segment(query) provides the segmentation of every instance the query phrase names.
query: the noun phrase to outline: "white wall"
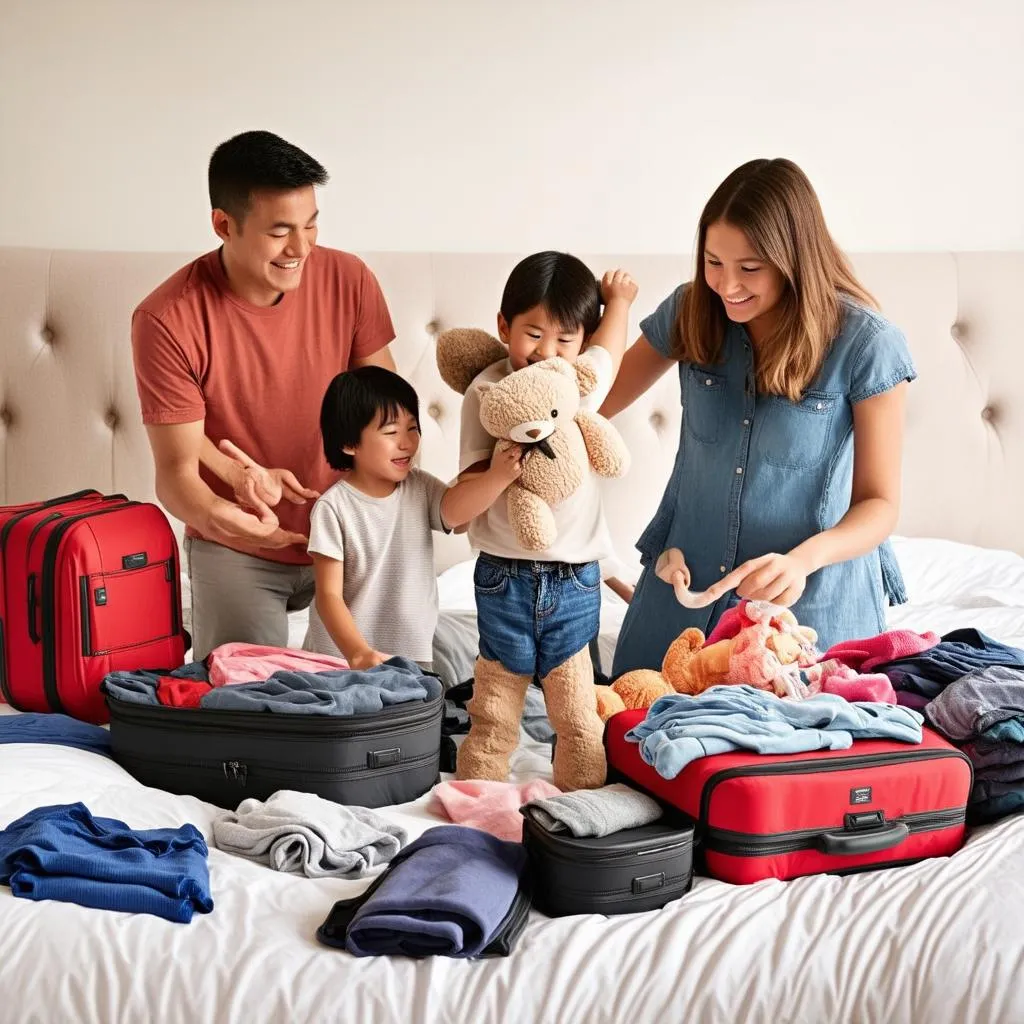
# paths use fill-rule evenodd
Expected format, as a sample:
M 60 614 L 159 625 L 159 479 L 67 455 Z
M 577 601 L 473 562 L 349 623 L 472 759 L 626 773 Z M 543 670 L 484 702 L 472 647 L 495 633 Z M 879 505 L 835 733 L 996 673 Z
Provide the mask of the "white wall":
M 623 253 L 689 251 L 700 206 L 725 173 L 751 156 L 786 155 L 802 164 L 818 188 L 835 235 L 850 251 L 1024 249 L 1024 3 L 1018 0 L 860 0 L 851 2 L 780 0 L 360 0 L 0 0 L 0 244 L 112 249 L 201 250 L 210 246 L 204 171 L 212 147 L 235 132 L 259 126 L 276 131 L 325 162 L 333 181 L 321 199 L 323 242 L 358 250 L 522 251 L 545 247 Z

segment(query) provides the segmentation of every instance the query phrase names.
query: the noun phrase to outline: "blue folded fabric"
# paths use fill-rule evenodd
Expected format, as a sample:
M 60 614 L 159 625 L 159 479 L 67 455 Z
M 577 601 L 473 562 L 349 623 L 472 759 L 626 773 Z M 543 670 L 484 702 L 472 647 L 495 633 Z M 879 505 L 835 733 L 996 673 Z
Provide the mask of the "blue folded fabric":
M 946 686 L 973 671 L 994 666 L 1024 666 L 1024 650 L 1006 645 L 973 628 L 963 628 L 945 634 L 938 645 L 918 654 L 877 665 L 873 671 L 887 674 L 895 688 L 918 693 L 929 698 L 936 698 Z
M 1021 718 L 1024 714 L 1024 667 L 996 665 L 970 672 L 953 681 L 933 700 L 928 704 L 925 713 L 932 725 L 953 741 L 967 740 L 979 735 L 1000 722 Z
M 24 743 L 29 744 L 50 744 L 68 746 L 111 757 L 109 731 L 99 726 L 79 721 L 63 714 L 26 712 L 14 715 L 0 715 L 0 744 Z
M 505 919 L 517 893 L 526 864 L 526 851 L 521 843 L 508 842 L 469 827 L 451 825 L 432 828 L 398 854 L 376 890 L 356 912 L 346 934 L 346 949 L 355 956 L 396 955 L 419 957 L 438 955 L 467 959 L 482 953 Z
M 434 676 L 426 674 L 416 663 L 403 657 L 394 657 L 368 670 L 342 670 L 318 673 L 277 671 L 266 681 L 218 687 L 203 695 L 199 706 L 208 709 L 250 711 L 269 711 L 281 713 L 341 716 L 379 712 L 386 707 L 406 702 L 432 700 L 441 696 L 441 682 Z
M 855 739 L 887 739 L 920 744 L 922 715 L 910 708 L 870 702 L 849 702 L 833 694 L 818 694 L 803 701 L 783 700 L 773 694 L 744 684 L 715 686 L 695 696 L 676 694 L 660 697 L 651 706 L 645 719 L 626 733 L 626 739 L 640 744 L 640 755 L 666 779 L 675 778 L 692 760 L 745 748 L 761 754 L 797 753 L 820 749 L 847 749 Z
M 160 705 L 157 693 L 160 679 L 166 676 L 204 681 L 208 680 L 207 670 L 202 662 L 191 662 L 165 673 L 161 673 L 143 670 L 133 671 L 116 671 L 108 674 L 104 679 L 102 685 L 104 692 L 118 700 L 130 703 L 154 705 Z
M 93 817 L 86 806 L 80 803 L 39 807 L 10 824 L 0 835 L 0 882 L 9 885 L 14 895 L 35 900 L 57 900 L 99 909 L 151 914 L 174 922 L 189 923 L 194 912 L 207 913 L 213 909 L 207 862 L 207 846 L 200 832 L 192 824 L 171 828 L 134 831 L 117 819 Z

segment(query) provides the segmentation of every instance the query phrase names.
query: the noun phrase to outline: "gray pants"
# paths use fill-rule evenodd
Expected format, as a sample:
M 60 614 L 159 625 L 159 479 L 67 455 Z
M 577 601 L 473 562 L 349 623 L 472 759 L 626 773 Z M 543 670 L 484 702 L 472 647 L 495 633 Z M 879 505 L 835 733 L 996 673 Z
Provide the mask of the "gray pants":
M 274 562 L 238 552 L 218 544 L 185 537 L 184 548 L 192 595 L 192 612 L 193 660 L 204 660 L 215 647 L 228 642 L 243 642 L 280 647 L 288 646 L 288 613 L 309 607 L 315 592 L 313 567 Z

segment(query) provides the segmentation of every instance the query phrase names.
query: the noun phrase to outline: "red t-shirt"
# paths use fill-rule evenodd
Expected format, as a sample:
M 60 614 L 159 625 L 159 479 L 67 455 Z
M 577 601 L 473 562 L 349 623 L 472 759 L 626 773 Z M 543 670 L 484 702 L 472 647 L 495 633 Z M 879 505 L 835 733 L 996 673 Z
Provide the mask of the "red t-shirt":
M 355 255 L 319 246 L 310 251 L 298 290 L 284 293 L 277 305 L 259 308 L 230 290 L 217 249 L 177 271 L 138 306 L 132 320 L 133 357 L 143 422 L 150 426 L 205 421 L 204 432 L 216 444 L 227 438 L 265 467 L 290 469 L 304 486 L 323 492 L 338 478 L 323 456 L 318 416 L 326 385 L 354 359 L 369 356 L 394 339 L 394 330 L 384 297 L 372 271 Z M 284 499 L 275 511 L 283 528 L 308 534 L 310 503 L 297 506 Z M 268 549 L 237 545 L 238 550 L 281 563 L 307 564 L 312 560 L 301 548 Z M 201 476 L 216 494 L 233 501 L 232 489 L 200 465 Z M 201 536 L 190 526 L 188 535 Z

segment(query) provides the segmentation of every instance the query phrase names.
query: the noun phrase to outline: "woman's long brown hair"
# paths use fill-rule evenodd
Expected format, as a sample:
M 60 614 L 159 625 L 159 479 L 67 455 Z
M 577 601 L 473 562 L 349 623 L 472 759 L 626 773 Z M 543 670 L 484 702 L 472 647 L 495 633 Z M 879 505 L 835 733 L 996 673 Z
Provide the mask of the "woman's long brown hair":
M 678 312 L 672 352 L 679 361 L 710 364 L 719 360 L 728 319 L 722 300 L 707 286 L 704 270 L 707 227 L 719 221 L 744 231 L 757 257 L 775 266 L 784 277 L 785 287 L 777 309 L 777 323 L 770 336 L 757 346 L 756 374 L 758 391 L 798 400 L 819 371 L 832 340 L 841 326 L 843 294 L 876 309 L 877 303 L 856 278 L 847 261 L 828 231 L 818 198 L 808 178 L 795 163 L 785 159 L 758 159 L 744 164 L 729 175 L 711 196 L 700 218 L 693 279 Z

